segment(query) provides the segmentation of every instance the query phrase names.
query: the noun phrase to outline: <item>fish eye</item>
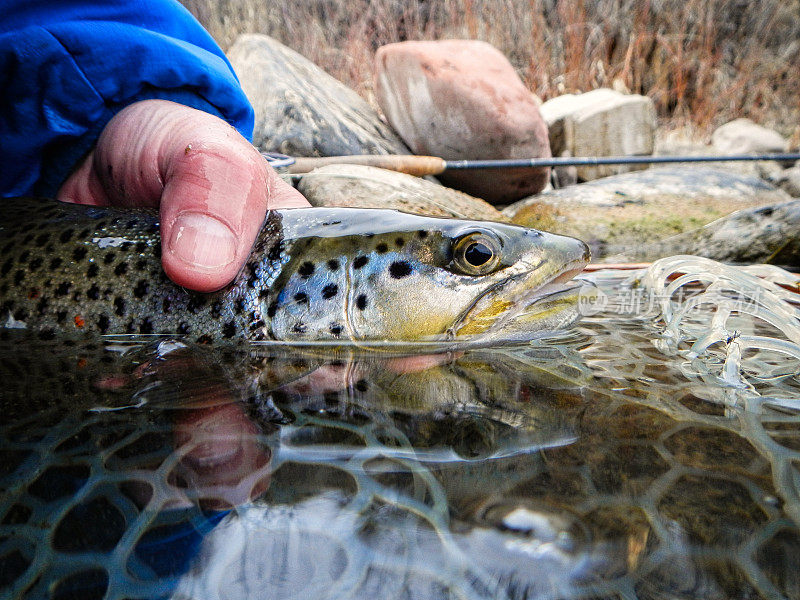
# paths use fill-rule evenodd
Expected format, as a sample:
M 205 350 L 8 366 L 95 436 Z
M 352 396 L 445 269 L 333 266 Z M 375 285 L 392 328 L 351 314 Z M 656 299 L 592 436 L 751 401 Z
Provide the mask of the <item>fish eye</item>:
M 453 253 L 453 264 L 457 270 L 469 275 L 483 275 L 488 274 L 495 270 L 500 261 L 501 250 L 499 241 L 493 236 L 485 232 L 473 232 L 460 237 L 454 244 Z

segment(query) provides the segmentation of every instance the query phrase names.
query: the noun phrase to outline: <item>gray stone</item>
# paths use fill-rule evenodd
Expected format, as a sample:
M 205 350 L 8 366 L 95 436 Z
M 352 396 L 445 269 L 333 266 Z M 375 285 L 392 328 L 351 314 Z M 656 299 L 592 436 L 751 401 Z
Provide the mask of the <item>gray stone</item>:
M 386 208 L 433 216 L 500 221 L 508 221 L 497 209 L 484 201 L 455 190 L 410 175 L 372 167 L 357 165 L 327 165 L 302 176 L 297 187 L 313 206 L 372 208 Z
M 603 156 L 648 155 L 653 154 L 656 122 L 653 101 L 644 96 L 623 94 L 610 89 L 603 88 L 577 95 L 567 94 L 551 99 L 541 105 L 540 110 L 549 129 L 551 150 L 554 156 L 568 155 L 577 156 Z M 632 165 L 609 165 L 597 167 L 578 167 L 578 177 L 585 181 L 647 167 Z
M 409 150 L 391 129 L 381 121 L 377 112 L 353 91 L 326 73 L 307 59 L 268 36 L 256 34 L 247 34 L 239 36 L 229 51 L 228 56 L 255 111 L 256 117 L 253 143 L 262 151 L 275 151 L 296 156 L 327 156 L 361 154 L 408 154 Z
M 800 200 L 792 200 L 787 202 L 755 208 L 741 210 L 711 223 L 700 229 L 675 236 L 662 241 L 654 247 L 638 254 L 639 257 L 651 259 L 657 257 L 679 254 L 689 254 L 707 257 L 720 261 L 743 263 L 766 263 L 792 267 L 800 267 Z
M 672 166 L 618 175 L 543 193 L 524 200 L 505 209 L 503 214 L 522 225 L 575 236 L 589 243 L 595 259 L 613 257 L 620 254 L 627 258 L 654 258 L 646 252 L 660 240 L 697 229 L 736 210 L 784 202 L 790 199 L 786 193 L 756 177 L 740 175 L 724 170 L 704 166 L 680 167 Z
M 713 147 L 721 154 L 744 154 L 777 153 L 786 151 L 788 143 L 779 133 L 759 125 L 748 119 L 741 118 L 729 122 L 721 126 L 714 131 L 711 138 Z
M 792 167 L 781 171 L 774 174 L 770 177 L 770 181 L 793 197 L 800 197 L 800 161 Z

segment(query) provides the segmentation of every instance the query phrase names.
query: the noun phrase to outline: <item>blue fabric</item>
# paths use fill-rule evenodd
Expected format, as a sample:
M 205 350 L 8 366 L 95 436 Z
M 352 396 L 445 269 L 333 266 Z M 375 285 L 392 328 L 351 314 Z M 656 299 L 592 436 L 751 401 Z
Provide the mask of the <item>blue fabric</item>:
M 155 98 L 168 99 L 220 116 L 251 140 L 255 115 L 228 61 L 208 33 L 176 0 L 89 0 L 78 2 L 49 2 L 33 0 L 0 0 L 0 193 L 3 197 L 35 194 L 53 196 L 76 163 L 92 148 L 104 126 L 119 110 L 136 101 Z

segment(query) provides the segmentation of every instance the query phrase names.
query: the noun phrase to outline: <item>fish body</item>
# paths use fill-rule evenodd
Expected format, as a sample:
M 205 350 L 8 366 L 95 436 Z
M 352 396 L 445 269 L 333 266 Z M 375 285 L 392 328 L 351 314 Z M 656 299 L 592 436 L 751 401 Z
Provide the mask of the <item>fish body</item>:
M 563 286 L 589 259 L 588 247 L 578 240 L 499 223 L 442 219 L 376 209 L 318 208 L 269 211 L 247 264 L 232 284 L 214 294 L 198 294 L 175 285 L 161 271 L 158 215 L 154 211 L 71 205 L 38 199 L 10 199 L 0 204 L 0 326 L 45 332 L 82 331 L 104 334 L 178 334 L 203 343 L 243 337 L 252 340 L 414 340 L 489 333 L 498 328 L 554 329 L 576 318 L 574 286 Z

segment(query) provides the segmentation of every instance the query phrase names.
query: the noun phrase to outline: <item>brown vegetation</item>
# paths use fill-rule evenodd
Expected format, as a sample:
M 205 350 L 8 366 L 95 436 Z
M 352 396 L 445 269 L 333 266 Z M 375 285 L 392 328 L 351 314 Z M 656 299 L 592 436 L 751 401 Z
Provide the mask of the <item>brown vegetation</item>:
M 778 128 L 785 135 L 800 134 L 800 0 L 282 0 L 182 0 L 226 49 L 239 33 L 258 32 L 271 35 L 301 53 L 371 101 L 373 53 L 381 44 L 412 39 L 473 38 L 490 42 L 506 54 L 530 89 L 544 99 L 565 93 L 623 84 L 631 92 L 650 95 L 666 125 L 692 125 L 703 130 L 741 116 Z

